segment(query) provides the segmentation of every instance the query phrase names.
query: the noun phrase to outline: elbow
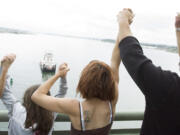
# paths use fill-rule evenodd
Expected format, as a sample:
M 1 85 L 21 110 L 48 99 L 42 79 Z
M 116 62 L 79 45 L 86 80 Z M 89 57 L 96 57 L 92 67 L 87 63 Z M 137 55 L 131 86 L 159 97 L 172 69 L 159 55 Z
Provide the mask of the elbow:
M 34 101 L 34 93 L 31 97 L 31 100 Z
M 115 77 L 115 81 L 118 85 L 119 83 L 119 77 Z
M 38 104 L 39 100 L 41 99 L 43 94 L 41 94 L 40 91 L 39 93 L 37 89 L 32 95 L 31 98 L 31 100 L 37 104 Z
M 118 84 L 119 84 L 119 70 L 113 70 L 113 74 L 115 82 Z
M 36 92 L 34 92 L 31 97 L 31 99 L 34 103 L 35 101 L 37 96 Z

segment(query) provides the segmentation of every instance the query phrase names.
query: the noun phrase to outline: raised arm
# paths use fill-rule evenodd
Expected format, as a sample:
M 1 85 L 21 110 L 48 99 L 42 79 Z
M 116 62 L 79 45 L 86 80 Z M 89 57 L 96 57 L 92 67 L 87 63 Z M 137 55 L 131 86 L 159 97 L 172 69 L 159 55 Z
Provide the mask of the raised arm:
M 117 14 L 117 18 L 119 25 L 119 30 L 116 42 L 112 53 L 111 62 L 111 67 L 114 74 L 115 79 L 118 84 L 119 82 L 119 67 L 121 60 L 120 56 L 119 43 L 124 37 L 132 35 L 131 31 L 130 30 L 129 26 L 132 22 L 133 16 L 134 18 L 132 11 L 129 9 L 123 9 L 123 11 L 119 12 L 118 16 Z
M 3 91 L 5 87 L 5 84 L 7 75 L 8 69 L 4 70 L 1 66 L 0 69 L 1 70 L 0 73 L 1 71 L 0 78 L 0 99 L 2 97 Z
M 1 69 L 0 80 L 0 97 L 1 99 L 5 86 L 5 85 L 7 74 L 9 68 L 15 59 L 17 57 L 13 54 L 8 54 L 10 55 L 4 56 L 5 57 L 1 60 L 1 64 L 0 71 Z
M 120 51 L 118 45 L 119 47 L 119 34 L 118 34 L 115 45 L 113 49 L 111 60 L 111 69 L 112 69 L 117 85 L 119 82 L 119 68 L 121 60 L 120 55 Z
M 112 102 L 115 104 L 117 103 L 118 97 L 118 92 L 119 76 L 119 68 L 121 60 L 119 46 L 119 42 L 125 37 L 129 35 L 131 35 L 131 31 L 130 30 L 127 26 L 129 26 L 132 22 L 133 16 L 132 11 L 128 9 L 124 9 L 123 11 L 119 12 L 118 16 L 117 14 L 117 19 L 118 21 L 121 28 L 119 30 L 116 41 L 112 54 L 111 61 L 111 67 L 114 74 L 114 75 L 116 82 L 116 96 L 114 101 Z M 125 27 L 127 28 L 124 28 Z
M 175 24 L 176 32 L 177 42 L 178 50 L 179 58 L 180 56 L 180 12 L 176 17 Z M 180 58 L 179 60 L 179 68 L 180 66 Z
M 4 76 L 6 77 L 2 78 L 2 80 L 0 82 L 2 87 L 0 88 L 2 88 L 1 91 L 2 94 L 1 99 L 6 108 L 7 108 L 8 112 L 8 116 L 10 117 L 12 116 L 13 108 L 14 104 L 17 103 L 18 100 L 16 98 L 13 94 L 10 88 L 10 85 L 8 80 L 8 76 L 6 75 Z M 5 56 L 2 61 L 1 64 L 2 62 L 1 66 L 2 70 L 2 74 L 7 74 L 9 68 L 11 64 L 12 64 L 16 57 L 14 54 L 10 54 L 6 56 Z
M 74 101 L 73 99 L 61 98 L 54 97 L 50 96 L 47 95 L 48 92 L 59 77 L 65 77 L 69 69 L 67 65 L 68 64 L 62 64 L 60 67 L 58 72 L 52 77 L 40 86 L 33 94 L 31 98 L 34 102 L 44 108 L 53 112 L 56 112 L 63 113 L 71 115 L 71 111 L 72 112 L 74 108 Z M 77 106 L 78 104 L 78 102 L 75 103 Z
M 177 74 L 167 71 L 162 70 L 160 67 L 156 67 L 152 62 L 152 61 L 145 56 L 139 42 L 138 41 L 135 37 L 130 36 L 126 36 L 121 40 L 119 45 L 121 58 L 123 63 L 125 66 L 128 72 L 134 81 L 138 86 L 146 97 L 146 101 L 151 104 L 159 106 L 157 105 L 164 103 L 168 100 L 168 97 L 172 97 L 172 94 L 177 94 L 177 93 L 176 89 L 180 89 L 178 84 L 180 79 Z M 129 28 L 127 24 L 126 27 L 129 32 Z M 124 29 L 120 25 L 120 29 Z
M 128 9 L 126 8 L 122 10 L 122 12 L 121 10 L 117 16 L 117 17 L 119 28 L 118 38 L 119 42 L 117 43 L 121 42 L 121 40 L 128 36 L 132 36 L 131 29 L 130 30 L 130 25 L 133 21 L 134 15 L 131 9 Z

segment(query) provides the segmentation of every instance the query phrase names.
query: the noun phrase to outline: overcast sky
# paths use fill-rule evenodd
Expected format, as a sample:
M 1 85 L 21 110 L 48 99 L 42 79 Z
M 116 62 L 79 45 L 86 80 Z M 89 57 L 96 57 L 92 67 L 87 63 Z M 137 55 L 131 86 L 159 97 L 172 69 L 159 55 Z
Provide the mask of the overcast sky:
M 176 44 L 174 26 L 174 19 L 176 12 L 180 11 L 180 1 L 178 0 L 125 0 L 124 1 L 120 0 L 0 0 L 0 27 L 5 27 L 25 29 L 34 31 L 49 32 L 53 32 L 63 34 L 84 35 L 92 37 L 114 38 L 117 31 L 116 15 L 118 11 L 125 7 L 131 7 L 136 14 L 132 28 L 133 33 L 142 41 L 151 43 Z

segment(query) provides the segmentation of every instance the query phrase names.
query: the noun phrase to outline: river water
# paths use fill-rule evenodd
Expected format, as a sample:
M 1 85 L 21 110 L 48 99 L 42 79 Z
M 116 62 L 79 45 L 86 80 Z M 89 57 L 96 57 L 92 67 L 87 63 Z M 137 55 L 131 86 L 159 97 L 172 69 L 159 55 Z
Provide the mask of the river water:
M 12 90 L 14 95 L 20 100 L 22 100 L 22 97 L 26 89 L 33 84 L 37 84 L 42 82 L 42 75 L 40 71 L 39 63 L 45 52 L 50 51 L 54 54 L 54 58 L 58 66 L 63 62 L 67 62 L 70 68 L 70 70 L 67 76 L 68 84 L 68 88 L 67 97 L 75 98 L 79 98 L 79 96 L 76 96 L 76 88 L 79 78 L 81 71 L 90 61 L 95 59 L 103 61 L 109 64 L 110 62 L 111 55 L 114 44 L 93 40 L 84 39 L 68 37 L 58 36 L 54 36 L 39 34 L 29 34 L 25 35 L 17 34 L 0 34 L 0 59 L 4 55 L 11 52 L 16 53 L 17 57 L 15 61 L 11 67 L 9 73 L 13 79 L 13 83 Z M 117 112 L 124 111 L 144 111 L 145 103 L 143 94 L 140 91 L 128 74 L 122 63 L 121 62 L 120 68 L 119 99 L 117 106 Z M 175 53 L 171 53 L 163 51 L 150 48 L 144 48 L 144 51 L 147 56 L 151 58 L 156 65 L 161 65 L 163 69 L 170 69 L 170 70 L 178 73 L 178 55 Z M 58 82 L 52 87 L 52 93 L 54 94 L 58 91 Z M 0 110 L 6 109 L 0 100 Z

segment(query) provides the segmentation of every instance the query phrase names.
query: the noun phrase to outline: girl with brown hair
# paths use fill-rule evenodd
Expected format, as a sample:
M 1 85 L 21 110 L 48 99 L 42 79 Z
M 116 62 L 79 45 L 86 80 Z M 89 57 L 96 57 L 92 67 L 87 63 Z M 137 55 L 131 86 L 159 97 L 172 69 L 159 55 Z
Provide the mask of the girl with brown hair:
M 11 91 L 7 80 L 7 73 L 10 66 L 13 62 L 15 60 L 15 56 L 14 54 L 10 54 L 10 55 L 5 56 L 1 62 L 1 68 L 0 66 L 1 71 L 0 78 L 0 93 L 1 97 L 0 97 L 2 101 L 8 110 L 9 121 L 8 132 L 9 135 L 51 135 L 53 130 L 53 124 L 57 114 L 47 110 L 39 106 L 32 102 L 31 97 L 32 95 L 40 85 L 34 85 L 28 88 L 25 92 L 23 99 L 23 103 L 21 104 L 16 98 Z M 60 89 L 55 97 L 57 98 L 64 97 L 66 93 L 67 89 L 66 80 L 66 73 L 61 74 L 64 69 L 65 66 L 66 68 L 66 64 L 62 64 L 59 69 L 58 73 L 56 74 L 60 74 L 59 77 L 61 77 Z M 46 93 L 50 96 L 50 92 Z

